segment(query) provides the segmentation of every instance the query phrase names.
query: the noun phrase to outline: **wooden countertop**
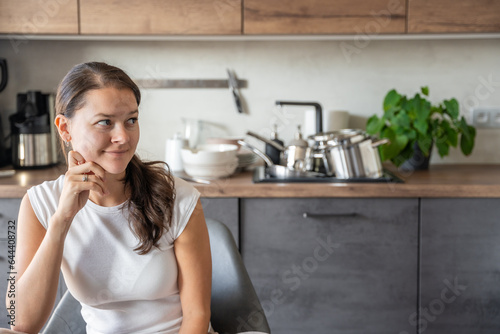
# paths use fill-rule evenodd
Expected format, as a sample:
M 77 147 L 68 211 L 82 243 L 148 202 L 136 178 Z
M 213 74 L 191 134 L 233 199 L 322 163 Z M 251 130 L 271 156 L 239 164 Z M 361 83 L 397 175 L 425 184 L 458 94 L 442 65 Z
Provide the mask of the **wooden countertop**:
M 398 172 L 395 168 L 388 168 L 406 182 L 402 183 L 267 183 L 253 184 L 252 179 L 252 172 L 245 172 L 237 174 L 230 178 L 213 181 L 210 185 L 193 184 L 201 193 L 203 197 L 315 197 L 357 197 L 362 198 L 373 197 L 377 198 L 406 197 L 414 198 L 418 197 L 427 198 L 431 197 L 466 198 L 480 197 L 489 198 L 500 198 L 500 165 L 482 165 L 432 165 L 428 171 L 420 171 L 405 173 Z M 53 180 L 65 172 L 66 167 L 62 165 L 46 169 L 16 171 L 15 176 L 0 178 L 0 198 L 20 198 L 26 193 L 27 189 L 46 180 Z

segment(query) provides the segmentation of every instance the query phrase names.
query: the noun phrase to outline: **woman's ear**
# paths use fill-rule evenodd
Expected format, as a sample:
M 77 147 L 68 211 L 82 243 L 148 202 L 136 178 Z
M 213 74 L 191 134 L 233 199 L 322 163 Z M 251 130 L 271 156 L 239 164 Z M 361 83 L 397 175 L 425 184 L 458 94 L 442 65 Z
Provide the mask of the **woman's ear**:
M 70 142 L 71 140 L 71 136 L 69 130 L 70 125 L 69 123 L 69 119 L 67 118 L 63 115 L 59 114 L 60 115 L 57 115 L 54 121 L 55 124 L 58 130 L 58 132 L 61 138 L 66 142 Z

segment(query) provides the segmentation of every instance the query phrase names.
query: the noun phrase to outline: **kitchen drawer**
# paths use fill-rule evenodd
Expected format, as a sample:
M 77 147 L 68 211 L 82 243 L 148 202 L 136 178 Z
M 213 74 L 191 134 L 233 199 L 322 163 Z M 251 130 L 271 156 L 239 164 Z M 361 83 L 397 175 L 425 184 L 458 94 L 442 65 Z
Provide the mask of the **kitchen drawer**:
M 262 303 L 274 334 L 311 333 L 386 333 L 415 332 L 416 328 L 409 323 L 408 318 L 416 313 L 417 301 L 418 213 L 418 199 L 241 199 L 241 248 L 243 259 Z

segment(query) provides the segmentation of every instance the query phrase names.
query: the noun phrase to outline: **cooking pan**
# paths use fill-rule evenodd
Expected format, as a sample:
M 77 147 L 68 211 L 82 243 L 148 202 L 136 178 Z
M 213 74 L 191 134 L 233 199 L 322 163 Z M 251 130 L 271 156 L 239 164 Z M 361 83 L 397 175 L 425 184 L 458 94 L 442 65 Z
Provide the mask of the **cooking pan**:
M 367 135 L 364 131 L 355 129 L 343 129 L 338 131 L 316 134 L 308 138 L 315 141 L 314 149 L 317 154 L 323 155 L 326 174 L 331 175 L 335 174 L 336 178 L 341 179 L 366 178 L 380 178 L 383 174 L 382 165 L 377 147 L 381 145 L 390 142 L 386 139 L 378 140 Z
M 238 144 L 249 149 L 263 159 L 267 165 L 266 170 L 266 174 L 274 178 L 279 179 L 286 179 L 306 177 L 320 177 L 325 175 L 321 173 L 312 172 L 299 170 L 280 165 L 275 165 L 267 155 L 253 146 L 242 140 L 238 140 Z

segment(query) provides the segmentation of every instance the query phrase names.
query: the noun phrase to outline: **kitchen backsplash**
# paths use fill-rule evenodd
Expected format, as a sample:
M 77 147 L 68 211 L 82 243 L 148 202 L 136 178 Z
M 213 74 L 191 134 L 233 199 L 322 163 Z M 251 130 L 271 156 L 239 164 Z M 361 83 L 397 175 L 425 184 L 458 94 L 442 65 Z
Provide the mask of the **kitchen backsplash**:
M 8 58 L 9 82 L 6 89 L 0 94 L 0 110 L 5 134 L 8 133 L 7 116 L 15 112 L 15 93 L 31 90 L 54 92 L 65 73 L 75 64 L 87 61 L 104 61 L 123 68 L 133 79 L 223 79 L 227 77 L 226 68 L 232 68 L 239 79 L 247 80 L 249 86 L 240 90 L 245 103 L 246 114 L 237 113 L 233 98 L 228 89 L 142 89 L 143 97 L 140 109 L 141 139 L 138 152 L 147 159 L 163 159 L 166 139 L 183 130 L 183 118 L 205 120 L 204 136 L 243 136 L 248 129 L 269 137 L 273 122 L 277 124 L 285 143 L 290 140 L 297 124 L 304 124 L 305 115 L 310 113 L 303 107 L 288 107 L 280 110 L 275 107 L 275 100 L 316 101 L 322 104 L 324 112 L 346 110 L 351 114 L 349 127 L 362 127 L 368 117 L 375 113 L 382 114 L 382 101 L 388 90 L 394 88 L 403 93 L 412 95 L 425 85 L 429 86 L 431 100 L 436 101 L 456 97 L 460 103 L 461 113 L 470 119 L 470 106 L 500 107 L 500 39 L 403 40 L 285 41 L 92 41 L 30 40 L 13 46 L 10 40 L 0 40 L 0 57 Z M 435 153 L 430 163 L 500 163 L 500 129 L 478 129 L 475 149 L 471 157 L 465 157 L 456 149 L 443 160 Z

